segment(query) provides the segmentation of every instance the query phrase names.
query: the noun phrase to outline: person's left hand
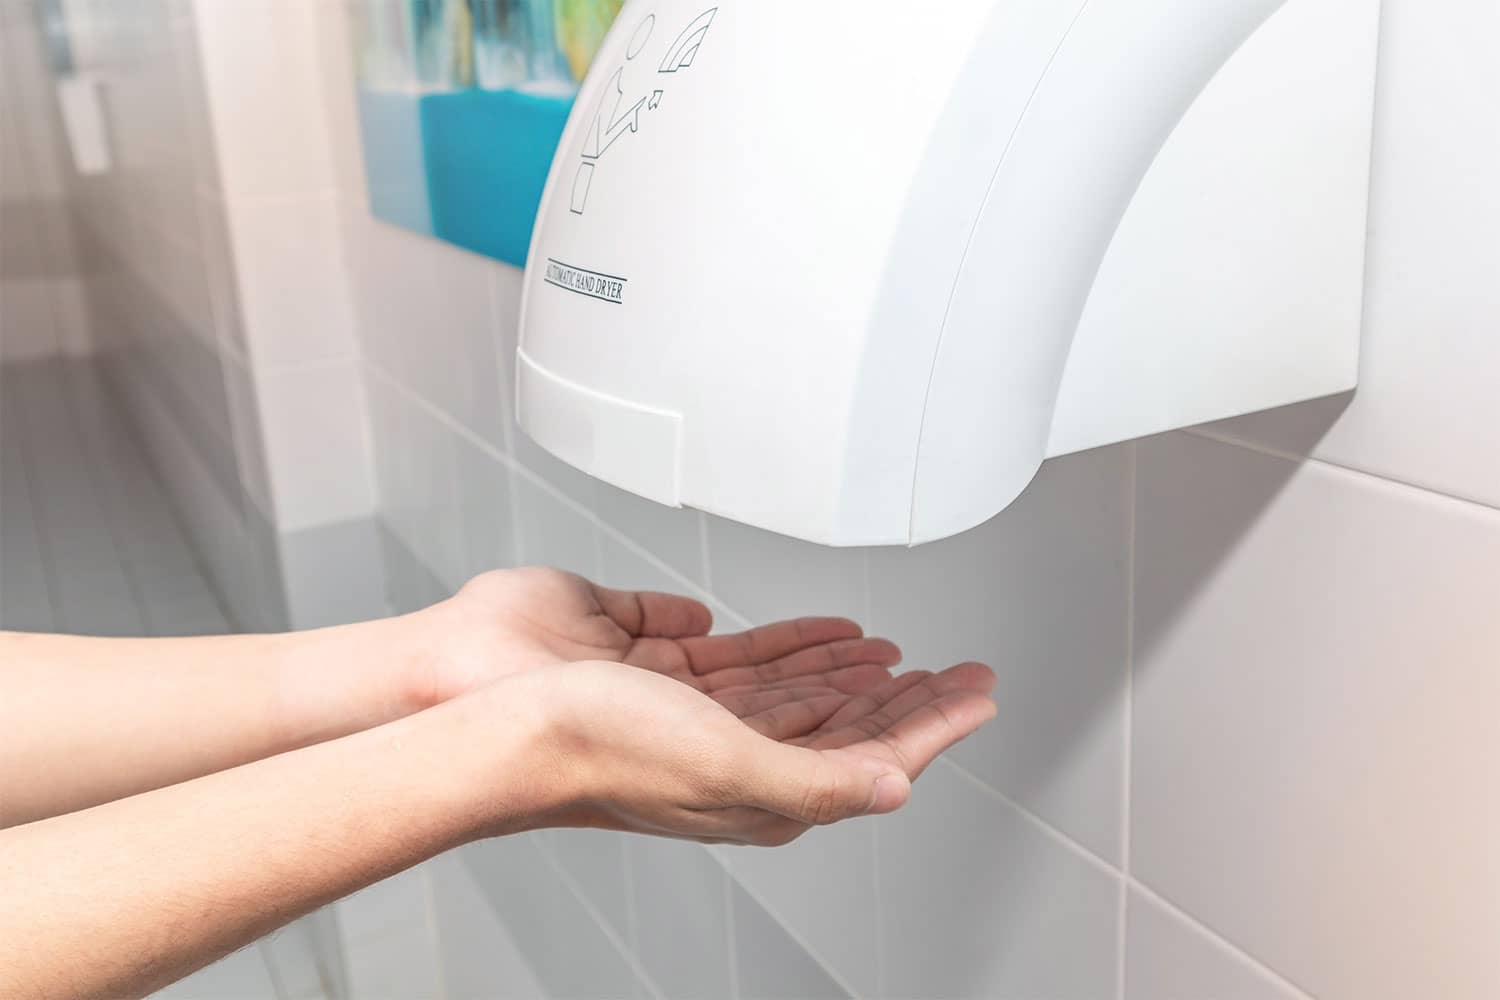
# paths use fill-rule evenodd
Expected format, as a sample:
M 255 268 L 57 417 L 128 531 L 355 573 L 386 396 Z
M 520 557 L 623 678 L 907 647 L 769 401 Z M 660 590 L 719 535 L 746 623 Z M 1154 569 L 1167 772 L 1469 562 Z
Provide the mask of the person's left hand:
M 878 689 L 890 680 L 889 668 L 900 662 L 900 650 L 888 640 L 864 637 L 860 625 L 842 618 L 800 618 L 729 635 L 708 636 L 713 616 L 703 603 L 678 595 L 613 590 L 557 569 L 527 568 L 488 572 L 473 579 L 452 598 L 401 619 L 414 643 L 408 659 L 408 689 L 415 704 L 428 707 L 523 670 L 582 660 L 618 662 L 663 674 L 706 694 L 747 722 L 792 736 L 813 731 L 854 697 Z
M 993 675 L 982 663 L 964 663 L 938 673 L 903 675 L 856 699 L 810 734 L 797 738 L 804 724 L 787 716 L 788 726 L 736 717 L 706 695 L 649 670 L 630 669 L 615 662 L 581 661 L 521 672 L 429 713 L 453 739 L 454 760 L 478 764 L 458 786 L 474 796 L 460 813 L 474 823 L 465 836 L 484 837 L 550 827 L 594 827 L 711 842 L 776 846 L 792 841 L 813 826 L 897 810 L 907 801 L 911 784 L 936 757 L 994 716 Z M 474 732 L 516 734 L 514 741 L 475 739 Z

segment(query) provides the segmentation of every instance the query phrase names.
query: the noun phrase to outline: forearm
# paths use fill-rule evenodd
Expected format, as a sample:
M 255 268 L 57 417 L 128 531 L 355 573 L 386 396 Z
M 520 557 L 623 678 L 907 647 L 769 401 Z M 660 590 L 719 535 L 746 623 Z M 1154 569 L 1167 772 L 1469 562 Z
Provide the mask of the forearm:
M 0 826 L 10 826 L 153 789 L 357 731 L 397 718 L 416 709 L 404 685 L 399 619 L 299 633 L 169 639 L 117 639 L 0 633 Z
M 523 714 L 476 719 L 461 700 L 380 728 L 113 803 L 0 832 L 0 996 L 38 998 L 139 996 L 207 963 L 304 913 L 476 836 L 504 832 L 538 810 L 527 799 L 529 757 L 538 729 Z

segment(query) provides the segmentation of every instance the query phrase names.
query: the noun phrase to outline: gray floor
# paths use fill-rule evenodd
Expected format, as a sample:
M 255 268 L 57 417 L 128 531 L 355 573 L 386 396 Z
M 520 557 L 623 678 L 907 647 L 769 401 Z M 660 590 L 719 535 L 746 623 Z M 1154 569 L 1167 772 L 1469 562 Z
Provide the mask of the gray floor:
M 192 549 L 146 459 L 93 367 L 83 362 L 46 361 L 0 366 L 0 628 L 108 635 L 162 636 L 230 631 L 230 623 L 198 565 Z
M 232 628 L 148 462 L 93 366 L 82 362 L 47 361 L 0 366 L 0 629 L 94 634 L 159 636 L 231 632 Z M 311 960 L 294 952 L 295 938 L 282 934 L 245 949 L 156 995 L 177 1000 L 265 1000 L 322 995 L 307 971 Z

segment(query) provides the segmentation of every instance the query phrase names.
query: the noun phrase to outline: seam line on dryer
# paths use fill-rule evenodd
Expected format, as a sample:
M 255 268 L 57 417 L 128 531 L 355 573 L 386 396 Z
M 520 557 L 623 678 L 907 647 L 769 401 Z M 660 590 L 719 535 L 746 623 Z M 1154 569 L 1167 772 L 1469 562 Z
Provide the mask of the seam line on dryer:
M 984 213 L 1000 171 L 1007 159 L 1019 130 L 1027 117 L 1043 82 L 1047 78 L 1056 59 L 1092 0 L 1083 0 L 1050 54 L 1009 134 L 974 215 L 957 268 L 954 274 L 930 364 L 919 424 L 911 480 L 907 535 L 909 545 L 914 534 L 917 486 L 926 416 L 930 400 L 934 376 L 958 283 L 968 259 L 979 222 Z
M 680 422 L 683 418 L 681 412 L 638 402 L 588 387 L 555 372 L 551 369 L 538 363 L 527 354 L 524 349 L 518 348 L 516 355 L 518 362 L 523 362 L 545 376 L 577 393 L 652 415 L 669 417 Z M 518 363 L 517 371 L 521 370 Z

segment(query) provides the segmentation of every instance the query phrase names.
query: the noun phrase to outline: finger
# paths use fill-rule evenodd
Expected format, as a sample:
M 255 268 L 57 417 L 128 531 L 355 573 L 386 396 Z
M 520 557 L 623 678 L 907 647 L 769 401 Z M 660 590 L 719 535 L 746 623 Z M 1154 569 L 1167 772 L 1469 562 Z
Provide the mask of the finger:
M 996 709 L 988 694 L 993 685 L 993 674 L 981 664 L 962 664 L 916 685 L 880 709 L 833 732 L 826 726 L 799 742 L 818 749 L 848 749 L 873 754 L 898 765 L 914 780 L 937 755 L 968 735 L 993 716 Z
M 891 679 L 874 689 L 851 699 L 833 716 L 823 724 L 822 729 L 829 731 L 836 731 L 878 710 L 895 698 L 931 677 L 931 672 L 923 670 L 913 670 Z
M 606 615 L 633 637 L 687 638 L 705 636 L 712 626 L 712 613 L 704 603 L 679 595 L 655 592 L 622 591 L 591 584 L 596 599 Z
M 972 692 L 957 691 L 939 694 L 926 685 L 919 685 L 891 704 L 845 724 L 835 729 L 826 724 L 807 736 L 792 740 L 796 744 L 822 750 L 847 748 L 874 739 L 879 739 L 908 716 L 946 698 L 961 697 Z
M 768 686 L 772 689 L 810 685 L 824 685 L 849 694 L 859 694 L 891 681 L 891 674 L 888 667 L 874 664 L 860 664 L 853 666 L 839 668 L 828 672 L 806 675 L 777 682 Z
M 949 693 L 968 691 L 987 694 L 993 686 L 994 676 L 990 669 L 979 663 L 964 663 L 935 674 L 917 671 L 902 675 L 885 688 L 878 697 L 872 697 L 862 706 L 850 705 L 822 727 L 821 734 L 814 734 L 814 740 L 821 735 L 833 733 L 844 727 L 857 726 L 856 734 L 874 735 L 919 706 Z M 857 708 L 866 708 L 857 714 Z
M 996 715 L 996 706 L 989 696 L 975 692 L 954 692 L 923 704 L 899 719 L 877 736 L 834 752 L 855 752 L 872 756 L 900 767 L 910 780 L 914 780 L 942 753 L 971 734 Z
M 909 794 L 909 782 L 904 773 L 887 758 L 843 750 L 820 751 L 759 739 L 741 760 L 737 771 L 740 795 L 745 804 L 766 809 L 806 825 L 824 825 L 860 815 L 893 811 L 905 802 Z
M 790 701 L 769 707 L 752 715 L 741 717 L 745 724 L 767 738 L 779 741 L 787 740 L 806 735 L 814 730 L 847 701 L 848 695 L 833 693 Z
M 821 644 L 757 665 L 755 669 L 760 680 L 769 683 L 851 665 L 873 664 L 892 668 L 901 662 L 901 650 L 892 642 L 886 639 L 861 637 Z
M 787 655 L 803 648 L 844 639 L 858 638 L 863 634 L 859 624 L 844 618 L 801 618 L 762 626 L 738 633 L 716 636 L 699 636 L 684 641 L 683 646 L 695 673 L 707 673 L 724 668 L 761 663 Z
M 886 639 L 860 637 L 833 641 L 806 648 L 785 656 L 761 663 L 747 663 L 706 671 L 695 669 L 710 689 L 746 684 L 763 685 L 787 681 L 815 673 L 822 673 L 848 666 L 873 665 L 887 667 L 900 663 L 900 649 Z
M 692 672 L 681 646 L 682 639 L 658 637 L 634 638 L 624 656 L 624 663 L 671 676 L 700 690 L 707 689 L 702 679 Z
M 712 696 L 719 704 L 739 718 L 745 718 L 781 704 L 811 698 L 836 695 L 844 702 L 850 697 L 828 686 L 804 686 L 799 687 L 761 688 L 745 688 L 724 692 L 715 692 Z
M 722 686 L 708 679 L 717 675 L 694 678 L 704 690 L 711 691 L 713 697 L 732 692 L 771 690 L 812 686 L 828 687 L 849 694 L 859 694 L 890 681 L 891 676 L 888 668 L 872 664 L 862 664 L 821 673 L 809 674 L 801 677 L 791 678 L 772 684 L 764 684 L 757 681 L 753 674 L 743 675 L 745 683 Z

